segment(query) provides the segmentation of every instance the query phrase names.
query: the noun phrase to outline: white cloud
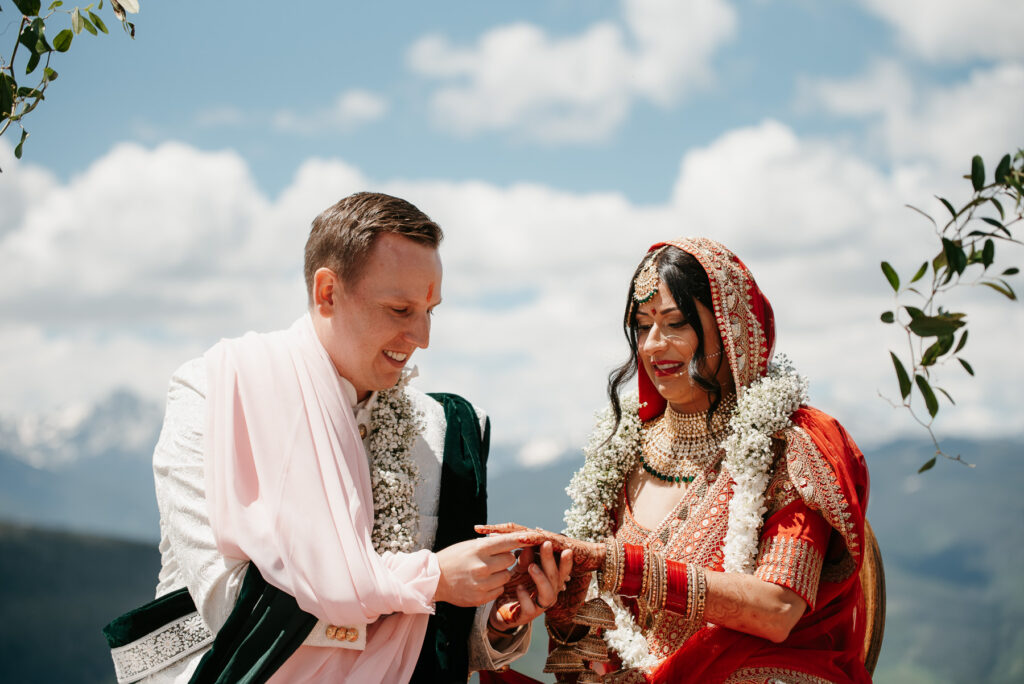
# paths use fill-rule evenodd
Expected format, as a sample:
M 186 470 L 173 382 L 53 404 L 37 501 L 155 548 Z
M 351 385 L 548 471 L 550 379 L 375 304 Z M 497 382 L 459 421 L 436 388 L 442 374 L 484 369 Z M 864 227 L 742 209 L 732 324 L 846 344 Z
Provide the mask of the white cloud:
M 280 130 L 303 133 L 315 133 L 325 131 L 334 131 L 349 132 L 357 128 L 382 118 L 388 111 L 388 101 L 381 96 L 367 90 L 353 89 L 339 94 L 330 106 L 308 112 L 291 109 L 281 110 L 274 115 L 273 125 Z
M 724 0 L 696 0 L 681 3 L 670 0 L 623 0 L 623 20 L 597 22 L 573 37 L 552 36 L 534 25 L 522 23 L 495 28 L 482 35 L 473 47 L 457 47 L 440 35 L 422 37 L 410 49 L 408 57 L 412 70 L 443 82 L 432 98 L 433 113 L 438 125 L 461 134 L 508 130 L 521 137 L 549 142 L 589 142 L 607 137 L 626 117 L 634 101 L 640 98 L 662 105 L 673 104 L 688 91 L 707 83 L 711 76 L 711 60 L 717 48 L 733 36 L 736 24 L 736 11 Z
M 885 257 L 907 273 L 929 248 L 930 230 L 902 205 L 930 198 L 938 178 L 919 165 L 882 172 L 850 149 L 798 136 L 783 124 L 770 122 L 729 133 L 684 157 L 671 199 L 642 207 L 615 193 L 582 194 L 525 184 L 501 187 L 486 183 L 435 180 L 373 181 L 342 161 L 312 160 L 302 165 L 287 188 L 273 200 L 258 190 L 237 154 L 204 152 L 182 145 L 118 146 L 66 184 L 26 163 L 5 163 L 5 181 L 18 188 L 19 212 L 0 236 L 0 412 L 92 400 L 123 384 L 159 398 L 174 367 L 222 336 L 286 326 L 305 307 L 300 256 L 311 217 L 341 196 L 366 187 L 408 197 L 444 226 L 445 302 L 435 319 L 431 349 L 416 354 L 422 388 L 462 392 L 492 413 L 495 443 L 534 444 L 527 453 L 538 460 L 554 452 L 553 444 L 581 444 L 603 399 L 606 374 L 626 353 L 619 324 L 629 275 L 651 242 L 684 234 L 709 234 L 738 251 L 776 307 L 780 345 L 811 378 L 813 402 L 839 416 L 859 440 L 868 444 L 910 427 L 910 420 L 878 399 L 875 391 L 893 386 L 887 352 L 900 342 L 876 318 L 892 301 L 877 264 Z M 971 292 L 973 382 L 954 369 L 942 383 L 958 398 L 958 408 L 942 416 L 942 429 L 990 434 L 1020 431 L 1017 409 L 1024 400 L 1024 364 L 1012 353 L 1024 331 L 1019 308 L 988 293 Z
M 973 70 L 965 81 L 943 86 L 916 86 L 904 67 L 894 61 L 878 61 L 862 75 L 848 80 L 805 80 L 801 85 L 799 99 L 804 106 L 815 105 L 835 114 L 870 118 L 871 144 L 875 150 L 894 161 L 906 163 L 923 162 L 936 165 L 950 172 L 966 173 L 974 153 L 994 162 L 1004 153 L 1016 151 L 1024 142 L 1024 63 L 1007 62 Z
M 1020 40 L 1024 32 L 1024 4 L 1016 0 L 972 0 L 968 2 L 935 2 L 931 0 L 861 0 L 864 6 L 888 22 L 897 30 L 901 40 L 907 49 L 927 59 L 939 62 L 951 62 L 974 58 L 1004 59 L 1024 57 L 1024 43 Z

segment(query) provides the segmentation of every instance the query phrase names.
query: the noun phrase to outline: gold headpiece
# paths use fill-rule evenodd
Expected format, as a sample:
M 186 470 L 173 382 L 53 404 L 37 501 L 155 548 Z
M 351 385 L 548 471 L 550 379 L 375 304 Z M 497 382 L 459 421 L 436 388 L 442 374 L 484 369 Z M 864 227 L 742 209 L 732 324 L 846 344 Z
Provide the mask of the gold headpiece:
M 646 263 L 638 274 L 634 282 L 633 294 L 633 298 L 636 304 L 642 304 L 648 302 L 657 294 L 659 278 L 657 267 L 657 259 L 661 252 L 665 250 L 668 245 L 665 245 L 651 253 Z

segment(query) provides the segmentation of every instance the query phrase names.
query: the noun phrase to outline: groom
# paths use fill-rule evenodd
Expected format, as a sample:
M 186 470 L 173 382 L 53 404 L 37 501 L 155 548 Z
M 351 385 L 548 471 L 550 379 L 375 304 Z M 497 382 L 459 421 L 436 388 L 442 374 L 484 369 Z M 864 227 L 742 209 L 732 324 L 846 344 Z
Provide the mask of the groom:
M 498 611 L 495 604 L 515 562 L 516 535 L 476 538 L 472 525 L 486 522 L 486 460 L 490 428 L 485 416 L 457 395 L 425 395 L 407 386 L 407 365 L 414 350 L 428 346 L 432 311 L 441 302 L 440 228 L 409 202 L 382 194 L 358 193 L 340 201 L 315 218 L 306 247 L 304 271 L 310 310 L 288 330 L 224 341 L 178 370 L 171 382 L 164 425 L 153 459 L 160 518 L 162 564 L 155 601 L 112 622 L 106 629 L 119 682 L 252 681 L 465 682 L 469 670 L 500 668 L 526 651 L 530 621 L 553 603 L 572 566 L 570 553 L 555 559 L 548 545 L 531 571 L 535 592 L 518 591 L 519 611 Z M 531 564 L 534 555 L 524 550 L 518 563 Z M 501 616 L 519 614 L 513 623 Z

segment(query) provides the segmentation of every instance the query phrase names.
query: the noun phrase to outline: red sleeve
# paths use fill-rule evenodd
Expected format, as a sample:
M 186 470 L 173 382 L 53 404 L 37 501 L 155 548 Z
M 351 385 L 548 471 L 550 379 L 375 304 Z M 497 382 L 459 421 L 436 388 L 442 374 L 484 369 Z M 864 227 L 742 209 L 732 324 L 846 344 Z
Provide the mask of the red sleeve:
M 808 612 L 814 608 L 824 558 L 828 545 L 832 529 L 820 514 L 808 507 L 802 499 L 797 499 L 784 507 L 767 521 L 762 532 L 755 574 L 759 579 L 788 588 L 796 593 L 808 603 Z

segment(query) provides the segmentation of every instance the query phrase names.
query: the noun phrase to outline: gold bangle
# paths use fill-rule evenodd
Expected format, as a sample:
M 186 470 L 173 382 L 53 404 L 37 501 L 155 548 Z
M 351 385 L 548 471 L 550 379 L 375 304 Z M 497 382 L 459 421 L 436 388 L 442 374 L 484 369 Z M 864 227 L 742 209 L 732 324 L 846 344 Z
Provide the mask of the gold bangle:
M 644 563 L 641 578 L 641 585 L 638 596 L 647 599 L 649 595 L 650 579 L 651 570 L 652 566 L 650 550 L 644 546 L 643 563 Z
M 687 578 L 687 602 L 686 619 L 687 623 L 691 624 L 695 623 L 697 599 L 696 597 L 697 591 L 697 572 L 698 566 L 694 563 L 688 563 L 686 568 Z
M 707 588 L 706 573 L 704 567 L 698 567 L 696 571 L 697 584 L 696 599 L 696 605 L 694 611 L 693 623 L 702 628 L 704 621 L 704 615 L 706 600 Z
M 655 611 L 660 611 L 664 609 L 667 595 L 667 562 L 663 555 L 655 553 L 652 556 L 652 581 L 650 603 L 651 609 Z

